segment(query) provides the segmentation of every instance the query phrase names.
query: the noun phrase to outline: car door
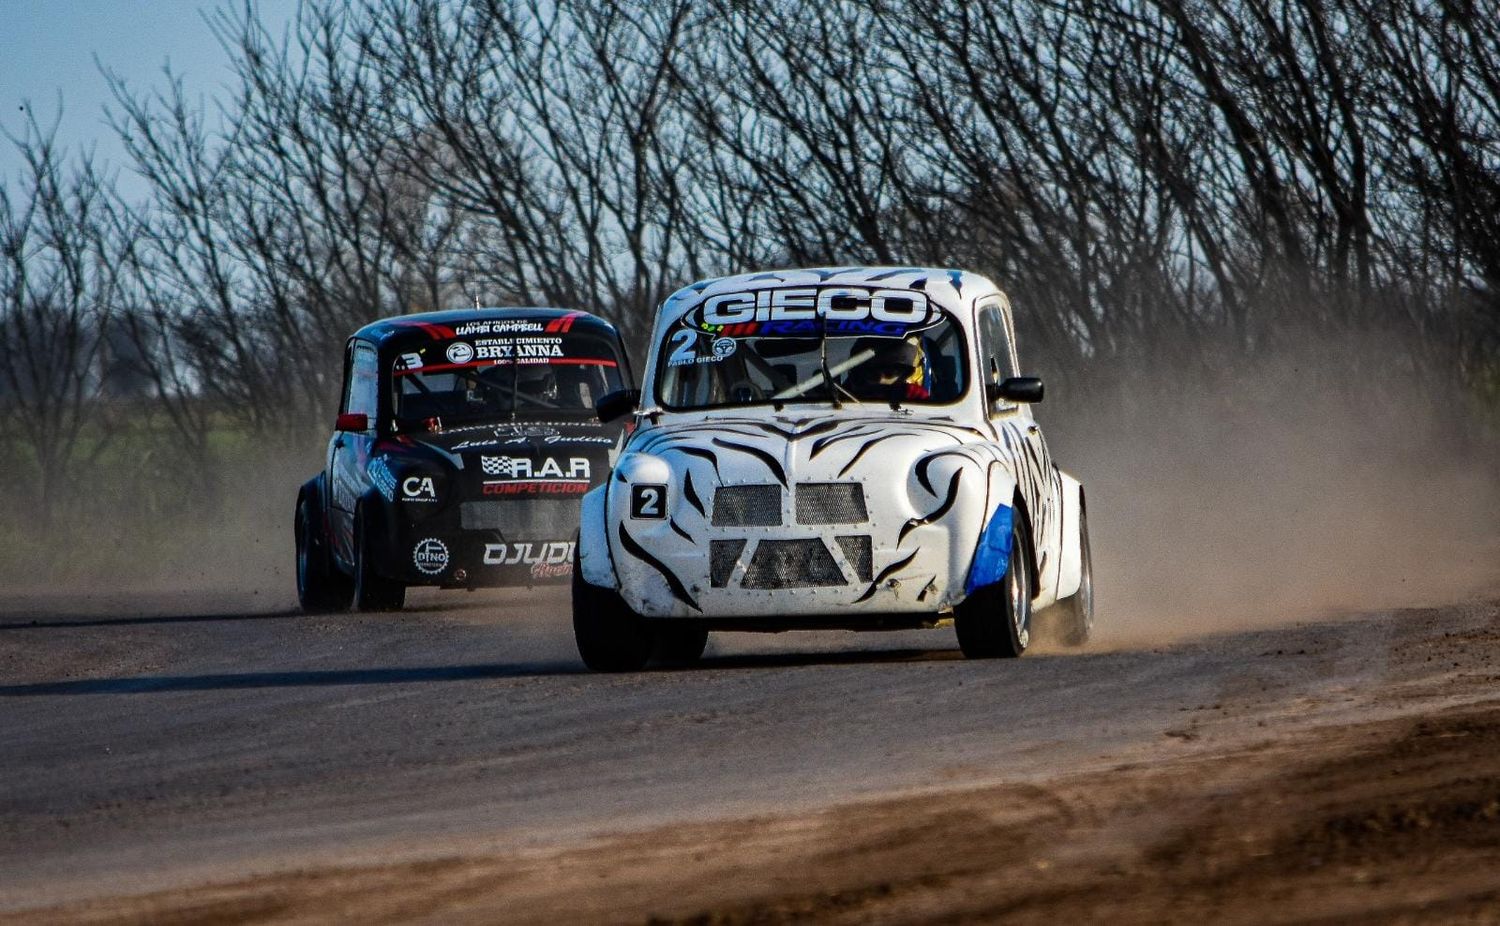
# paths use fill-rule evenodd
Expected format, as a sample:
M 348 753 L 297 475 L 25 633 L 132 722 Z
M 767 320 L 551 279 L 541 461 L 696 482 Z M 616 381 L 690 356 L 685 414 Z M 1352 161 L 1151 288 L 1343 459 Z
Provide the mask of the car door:
M 377 418 L 378 390 L 378 356 L 374 346 L 362 341 L 351 341 L 346 356 L 346 372 L 340 414 L 365 414 L 369 427 L 364 431 L 337 431 L 330 442 L 328 468 L 331 490 L 330 519 L 332 524 L 336 553 L 346 562 L 353 562 L 353 517 L 356 504 L 368 486 L 366 464 Z
M 1043 435 L 1030 406 L 1001 399 L 988 403 L 989 419 L 996 438 L 1015 464 L 1019 489 L 1032 521 L 1033 540 L 1038 552 L 1038 571 L 1043 570 L 1058 508 L 1054 490 L 1056 482 L 1052 460 Z M 1008 303 L 998 296 L 983 301 L 978 307 L 978 335 L 983 388 L 1021 374 L 1015 344 L 1013 321 Z

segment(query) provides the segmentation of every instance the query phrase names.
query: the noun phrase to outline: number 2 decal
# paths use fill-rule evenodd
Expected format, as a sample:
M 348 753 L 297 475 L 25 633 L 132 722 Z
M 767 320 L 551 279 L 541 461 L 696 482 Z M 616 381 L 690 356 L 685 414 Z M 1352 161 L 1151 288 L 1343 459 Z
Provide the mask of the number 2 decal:
M 666 486 L 657 484 L 638 484 L 632 486 L 631 495 L 630 516 L 635 519 L 664 519 L 666 515 Z
M 677 345 L 668 358 L 668 366 L 690 365 L 696 362 L 697 358 L 694 348 L 697 336 L 692 330 L 680 330 L 672 335 L 670 343 Z

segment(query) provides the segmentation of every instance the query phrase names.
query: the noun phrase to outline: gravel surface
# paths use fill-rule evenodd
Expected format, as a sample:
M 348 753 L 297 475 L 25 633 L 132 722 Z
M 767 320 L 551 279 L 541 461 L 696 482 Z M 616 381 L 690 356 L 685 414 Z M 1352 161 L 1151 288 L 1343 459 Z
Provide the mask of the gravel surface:
M 1231 795 L 1262 820 L 1270 779 L 1298 762 L 1350 763 L 1371 740 L 1410 741 L 1415 717 L 1441 717 L 1487 730 L 1473 742 L 1500 743 L 1486 717 L 1500 691 L 1500 611 L 1493 601 L 1350 616 L 1151 646 L 1036 652 L 1019 661 L 964 662 L 950 630 L 868 634 L 715 635 L 702 669 L 609 676 L 585 673 L 573 648 L 565 592 L 414 593 L 407 613 L 308 617 L 260 596 L 40 597 L 9 602 L 0 613 L 0 907 L 22 921 L 278 919 L 643 919 L 647 917 L 914 919 L 1014 916 L 1016 882 L 934 863 L 972 842 L 993 854 L 984 872 L 1024 865 L 1031 886 L 1071 873 L 1024 908 L 1083 916 L 1103 884 L 1145 857 L 1162 860 L 1136 871 L 1188 875 L 1238 846 L 1279 856 L 1278 830 L 1244 843 L 1210 810 Z M 1482 775 L 1464 777 L 1479 833 L 1500 783 Z M 1073 867 L 1038 853 L 1042 833 L 1091 862 Z M 1356 780 L 1352 771 L 1307 794 L 1309 801 Z M 975 797 L 1000 816 L 975 830 Z M 830 864 L 853 850 L 861 845 L 868 865 Z M 1192 886 L 1214 910 L 1211 877 Z M 930 882 L 892 877 L 916 866 Z

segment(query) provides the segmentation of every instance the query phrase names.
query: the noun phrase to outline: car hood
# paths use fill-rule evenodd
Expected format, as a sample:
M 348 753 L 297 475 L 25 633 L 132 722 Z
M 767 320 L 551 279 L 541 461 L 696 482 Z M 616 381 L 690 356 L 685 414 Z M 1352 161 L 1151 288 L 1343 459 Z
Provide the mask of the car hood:
M 627 446 L 626 451 L 679 458 L 673 463 L 708 466 L 719 483 L 826 481 L 878 478 L 891 482 L 891 475 L 908 472 L 919 460 L 945 448 L 955 447 L 983 436 L 979 431 L 946 418 L 922 417 L 888 410 L 805 417 L 720 417 L 670 422 L 638 432 Z

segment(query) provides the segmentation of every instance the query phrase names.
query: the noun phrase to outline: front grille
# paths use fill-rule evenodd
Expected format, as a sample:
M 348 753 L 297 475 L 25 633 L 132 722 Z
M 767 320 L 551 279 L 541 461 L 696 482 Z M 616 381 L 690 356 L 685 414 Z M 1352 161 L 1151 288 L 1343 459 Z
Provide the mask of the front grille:
M 803 483 L 796 486 L 795 503 L 796 523 L 803 525 L 851 524 L 866 522 L 867 516 L 863 487 L 857 483 Z
M 711 588 L 725 588 L 736 564 L 746 544 L 744 539 L 736 540 L 714 540 L 710 542 L 710 576 Z
M 864 582 L 872 581 L 872 552 L 871 537 L 866 536 L 839 536 L 835 538 L 845 557 L 853 568 L 858 579 Z
M 460 525 L 465 530 L 501 531 L 507 539 L 562 540 L 571 538 L 578 526 L 580 502 L 576 499 L 533 499 L 468 501 L 460 504 Z
M 846 581 L 835 560 L 819 539 L 782 541 L 764 540 L 759 543 L 740 585 L 745 589 L 781 589 L 846 585 Z
M 743 527 L 748 526 L 777 526 L 781 524 L 781 496 L 779 487 L 773 484 L 721 486 L 715 493 L 712 521 L 713 526 Z

